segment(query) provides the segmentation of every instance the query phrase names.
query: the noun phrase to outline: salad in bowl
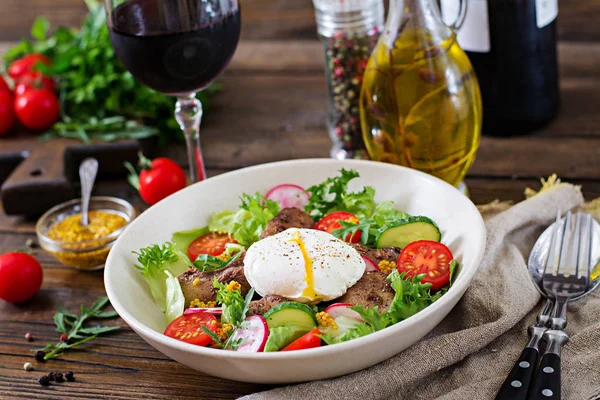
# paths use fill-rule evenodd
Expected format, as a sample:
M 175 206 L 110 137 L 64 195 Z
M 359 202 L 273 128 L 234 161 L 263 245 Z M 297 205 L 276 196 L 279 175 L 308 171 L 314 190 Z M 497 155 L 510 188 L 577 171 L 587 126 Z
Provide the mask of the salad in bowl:
M 443 296 L 453 284 L 459 267 L 451 249 L 443 243 L 442 229 L 428 215 L 408 215 L 390 200 L 375 202 L 376 190 L 369 185 L 355 192 L 348 189 L 350 182 L 360 176 L 356 170 L 343 168 L 317 185 L 304 188 L 292 182 L 284 182 L 263 193 L 241 194 L 239 209 L 213 212 L 202 226 L 190 230 L 174 232 L 169 241 L 151 244 L 136 251 L 136 268 L 146 280 L 157 306 L 164 312 L 167 324 L 164 335 L 185 343 L 229 351 L 252 353 L 298 351 L 324 346 L 332 346 L 383 330 L 424 310 Z

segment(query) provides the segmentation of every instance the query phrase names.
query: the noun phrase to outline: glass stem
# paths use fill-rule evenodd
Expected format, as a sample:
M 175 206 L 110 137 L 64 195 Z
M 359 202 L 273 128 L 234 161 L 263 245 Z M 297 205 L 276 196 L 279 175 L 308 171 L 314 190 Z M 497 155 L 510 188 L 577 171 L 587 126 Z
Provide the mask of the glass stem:
M 200 143 L 200 137 L 199 133 L 201 120 L 203 111 L 201 102 L 196 97 L 194 92 L 188 96 L 183 96 L 179 97 L 176 103 L 175 116 L 177 122 L 184 133 L 186 142 L 190 179 L 192 183 L 204 180 L 206 176 Z

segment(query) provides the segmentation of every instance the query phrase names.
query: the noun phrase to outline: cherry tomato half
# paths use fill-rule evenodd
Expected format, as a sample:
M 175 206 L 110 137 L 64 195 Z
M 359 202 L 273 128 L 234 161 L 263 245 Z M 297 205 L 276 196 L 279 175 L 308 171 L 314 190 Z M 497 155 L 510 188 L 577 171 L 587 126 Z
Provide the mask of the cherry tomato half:
M 0 298 L 8 302 L 15 303 L 26 301 L 34 296 L 39 290 L 41 286 L 43 278 L 43 271 L 39 262 L 33 257 L 25 253 L 17 252 L 11 252 L 0 255 Z
M 184 342 L 200 346 L 206 346 L 213 342 L 211 337 L 203 331 L 202 326 L 206 326 L 209 331 L 215 332 L 218 326 L 217 320 L 215 316 L 209 313 L 196 313 L 194 314 L 182 315 L 171 322 L 166 328 L 164 333 L 165 335 Z
M 340 220 L 357 224 L 360 222 L 355 215 L 348 212 L 339 211 L 328 214 L 318 221 L 314 228 L 315 229 L 331 233 L 335 230 L 342 228 L 341 224 L 338 221 Z M 347 242 L 356 243 L 360 242 L 361 236 L 361 231 L 359 230 L 352 234 L 348 234 L 344 240 Z
M 306 349 L 319 347 L 321 344 L 321 340 L 319 336 L 320 333 L 318 328 L 315 328 L 290 344 L 282 349 L 281 351 L 289 351 Z
M 139 175 L 139 192 L 143 200 L 150 205 L 155 204 L 161 200 L 185 187 L 186 185 L 186 178 L 185 173 L 181 167 L 173 160 L 166 158 L 155 158 L 150 164 L 150 168 L 142 170 Z
M 450 263 L 453 258 L 451 251 L 443 244 L 438 242 L 425 240 L 419 240 L 411 243 L 404 247 L 399 256 L 397 264 L 397 268 L 400 273 L 407 272 L 407 277 L 413 277 L 424 273 L 425 275 L 421 282 L 432 284 L 431 289 L 438 290 L 449 282 L 450 272 Z
M 209 233 L 195 239 L 188 247 L 188 256 L 193 263 L 200 254 L 207 254 L 213 256 L 217 256 L 223 253 L 227 244 L 230 243 L 236 244 L 237 242 L 226 234 L 214 233 Z
M 58 99 L 53 92 L 45 89 L 29 89 L 21 95 L 16 97 L 14 105 L 16 114 L 20 122 L 27 128 L 34 131 L 42 131 L 50 128 L 59 117 L 60 107 Z
M 1 136 L 8 132 L 13 125 L 15 118 L 13 94 L 9 91 L 0 90 L 0 136 Z
M 36 88 L 37 89 L 46 89 L 54 93 L 56 90 L 55 84 L 53 80 L 39 72 L 26 72 L 16 83 L 14 92 L 16 96 L 20 96 L 24 94 L 27 90 Z
M 34 53 L 25 56 L 15 61 L 10 65 L 8 69 L 8 73 L 11 78 L 16 81 L 28 72 L 33 71 L 37 63 L 41 63 L 45 64 L 49 66 L 52 64 L 51 60 L 47 57 L 43 55 Z

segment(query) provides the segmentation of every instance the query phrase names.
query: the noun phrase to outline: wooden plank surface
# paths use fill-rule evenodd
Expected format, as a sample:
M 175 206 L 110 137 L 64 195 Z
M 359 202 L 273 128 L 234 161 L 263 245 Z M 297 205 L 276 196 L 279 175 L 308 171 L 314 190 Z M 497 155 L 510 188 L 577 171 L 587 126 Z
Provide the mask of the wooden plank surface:
M 314 11 L 311 0 L 241 0 L 242 18 L 242 40 L 258 39 L 263 40 L 292 39 L 312 39 L 316 37 Z M 37 16 L 44 15 L 55 25 L 78 26 L 86 10 L 83 0 L 27 0 L 27 7 L 23 7 L 24 2 L 20 0 L 2 0 L 2 11 L 0 15 L 0 40 L 18 40 L 28 34 L 31 25 Z M 558 21 L 558 35 L 562 41 L 587 41 L 591 42 L 600 40 L 600 26 L 597 22 L 597 18 L 600 13 L 600 3 L 596 0 L 573 0 L 560 3 Z

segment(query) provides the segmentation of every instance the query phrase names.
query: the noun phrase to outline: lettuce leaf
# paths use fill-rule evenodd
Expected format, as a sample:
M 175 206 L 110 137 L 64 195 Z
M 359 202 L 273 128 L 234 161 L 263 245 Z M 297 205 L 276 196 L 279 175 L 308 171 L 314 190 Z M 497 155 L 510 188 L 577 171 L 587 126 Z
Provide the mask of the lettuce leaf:
M 320 335 L 321 339 L 329 345 L 343 342 L 370 334 L 372 331 L 370 326 L 366 323 L 360 323 L 355 325 L 340 335 L 339 336 L 335 336 L 329 333 Z
M 269 221 L 275 217 L 279 212 L 279 206 L 277 202 L 267 199 L 258 192 L 252 196 L 245 194 L 241 196 L 242 203 L 240 208 L 237 212 L 229 211 L 225 211 L 213 214 L 210 218 L 208 228 L 212 232 L 227 233 L 242 245 L 247 247 L 259 240 L 261 234 Z
M 398 221 L 408 217 L 410 215 L 394 208 L 394 203 L 391 201 L 386 201 L 381 203 L 380 203 L 375 207 L 375 211 L 371 217 L 371 221 L 372 219 L 379 228 L 390 223 Z
M 387 313 L 392 325 L 411 316 L 422 310 L 437 300 L 442 296 L 443 292 L 439 291 L 433 295 L 430 292 L 431 283 L 420 283 L 425 275 L 419 275 L 412 278 L 406 278 L 406 273 L 401 274 L 395 269 L 387 278 L 391 283 L 392 287 L 396 292 L 389 309 Z
M 183 254 L 176 249 L 173 243 L 168 242 L 161 245 L 151 245 L 141 249 L 137 252 L 132 252 L 138 256 L 137 261 L 140 265 L 135 265 L 147 282 L 149 286 L 156 303 L 162 311 L 165 311 L 166 297 L 167 290 L 164 272 L 167 271 L 174 276 L 178 276 L 188 270 L 190 266 L 189 259 Z
M 187 254 L 187 250 L 190 244 L 197 238 L 210 232 L 207 226 L 202 228 L 192 229 L 191 230 L 175 232 L 172 236 L 172 240 L 175 249 L 183 253 L 183 254 Z M 190 261 L 195 261 L 194 259 Z
M 385 312 L 381 313 L 380 314 L 378 306 L 371 308 L 366 308 L 359 305 L 355 305 L 348 308 L 357 312 L 361 317 L 370 327 L 373 332 L 383 329 L 390 325 L 389 315 Z
M 181 287 L 177 278 L 167 270 L 163 271 L 167 276 L 165 281 L 166 291 L 165 315 L 168 324 L 175 319 L 183 314 L 185 305 L 185 299 Z

